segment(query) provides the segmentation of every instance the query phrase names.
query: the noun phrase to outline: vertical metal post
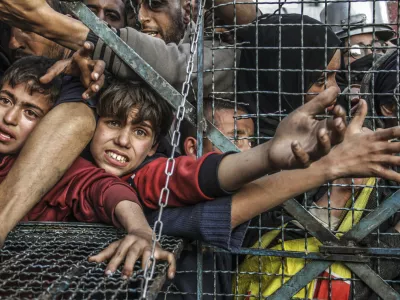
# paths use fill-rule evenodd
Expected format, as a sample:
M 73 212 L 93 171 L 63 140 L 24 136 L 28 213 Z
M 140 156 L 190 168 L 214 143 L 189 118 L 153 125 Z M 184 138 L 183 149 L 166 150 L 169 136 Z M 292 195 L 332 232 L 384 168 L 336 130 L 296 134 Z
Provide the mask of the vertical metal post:
M 197 22 L 199 22 L 198 40 L 197 49 L 197 90 L 198 88 L 197 95 L 197 158 L 200 158 L 203 154 L 203 134 L 204 126 L 203 101 L 203 80 L 204 54 L 203 50 L 204 44 L 204 16 L 202 13 L 198 18 Z M 201 241 L 197 241 L 197 298 L 198 300 L 202 299 L 203 291 L 203 258 L 202 245 Z M 202 5 L 202 0 L 197 0 L 197 6 Z

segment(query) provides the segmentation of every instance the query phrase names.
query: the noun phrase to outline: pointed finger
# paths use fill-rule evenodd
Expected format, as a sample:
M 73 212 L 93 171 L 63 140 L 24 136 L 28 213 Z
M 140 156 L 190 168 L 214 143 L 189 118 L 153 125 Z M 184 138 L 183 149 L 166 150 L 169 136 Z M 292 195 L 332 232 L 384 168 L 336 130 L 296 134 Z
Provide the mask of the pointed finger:
M 40 82 L 43 84 L 47 84 L 51 82 L 57 76 L 63 73 L 66 69 L 70 62 L 70 60 L 62 60 L 58 61 L 52 66 L 48 69 L 45 75 L 44 75 L 40 78 Z
M 364 121 L 368 111 L 368 109 L 366 101 L 362 99 L 361 98 L 358 104 L 358 108 L 356 112 L 355 113 L 354 117 L 350 123 L 348 127 L 351 131 L 356 131 L 360 130 L 363 126 Z

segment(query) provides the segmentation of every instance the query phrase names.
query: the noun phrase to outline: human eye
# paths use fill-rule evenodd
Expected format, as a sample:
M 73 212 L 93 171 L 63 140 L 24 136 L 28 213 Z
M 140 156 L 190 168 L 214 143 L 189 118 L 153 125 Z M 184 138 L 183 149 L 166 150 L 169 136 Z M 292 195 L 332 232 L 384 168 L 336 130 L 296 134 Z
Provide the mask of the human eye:
M 25 111 L 25 115 L 30 119 L 37 119 L 41 116 L 38 113 L 33 110 L 29 109 L 28 109 L 26 110 Z
M 144 129 L 138 128 L 134 130 L 134 132 L 137 136 L 142 137 L 144 137 L 148 135 L 146 131 Z
M 12 103 L 13 102 L 9 99 L 5 97 L 0 97 L 0 103 L 3 105 L 11 105 Z
M 159 0 L 148 0 L 149 6 L 152 9 L 157 9 L 162 7 L 163 6 L 163 2 Z
M 121 126 L 121 122 L 117 120 L 107 120 L 106 123 L 110 128 L 114 128 L 119 127 Z
M 106 17 L 112 21 L 118 21 L 120 20 L 120 16 L 118 14 L 114 13 L 109 13 L 105 15 L 107 16 Z

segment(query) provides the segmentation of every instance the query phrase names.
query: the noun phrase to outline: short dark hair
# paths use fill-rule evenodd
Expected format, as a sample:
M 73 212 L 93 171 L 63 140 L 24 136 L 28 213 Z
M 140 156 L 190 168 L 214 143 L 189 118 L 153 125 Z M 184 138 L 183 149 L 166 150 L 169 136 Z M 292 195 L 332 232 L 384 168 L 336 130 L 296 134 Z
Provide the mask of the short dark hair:
M 235 102 L 230 100 L 214 99 L 205 98 L 203 102 L 203 112 L 206 118 L 212 123 L 212 113 L 214 107 L 214 111 L 222 110 L 226 109 L 227 110 L 235 110 Z M 185 140 L 189 137 L 196 137 L 197 131 L 195 127 L 191 123 L 184 119 L 181 124 L 181 128 L 180 147 L 181 153 L 184 154 L 184 146 Z M 236 105 L 237 110 L 240 110 L 246 113 L 248 113 L 247 109 L 241 104 Z
M 140 123 L 144 121 L 149 121 L 155 134 L 155 142 L 158 142 L 162 137 L 166 136 L 171 126 L 173 118 L 172 111 L 167 102 L 151 90 L 149 86 L 143 82 L 125 81 L 118 81 L 114 79 L 106 89 L 101 94 L 97 107 L 97 112 L 100 117 L 112 117 L 121 120 L 126 120 L 131 110 L 134 108 L 139 109 L 135 122 Z
M 58 98 L 61 90 L 62 82 L 61 76 L 56 76 L 53 81 L 48 84 L 41 84 L 40 79 L 56 61 L 45 57 L 37 56 L 28 56 L 18 60 L 11 65 L 4 74 L 0 81 L 0 88 L 2 88 L 4 84 L 8 84 L 13 88 L 20 84 L 25 84 L 28 91 L 31 95 L 35 92 L 40 93 L 49 97 L 49 103 L 54 104 Z

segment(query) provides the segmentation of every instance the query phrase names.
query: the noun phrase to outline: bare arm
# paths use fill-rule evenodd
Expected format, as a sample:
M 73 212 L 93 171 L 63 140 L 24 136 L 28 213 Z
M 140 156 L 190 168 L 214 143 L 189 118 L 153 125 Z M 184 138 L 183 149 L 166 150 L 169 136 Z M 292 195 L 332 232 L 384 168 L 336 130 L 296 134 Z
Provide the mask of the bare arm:
M 232 229 L 260 214 L 281 204 L 289 199 L 312 189 L 320 186 L 328 180 L 324 168 L 320 164 L 316 163 L 306 169 L 302 169 L 286 171 L 263 177 L 246 185 L 235 194 L 232 199 L 232 211 L 231 215 Z
M 0 0 L 0 19 L 9 25 L 17 27 L 27 31 L 32 31 L 41 35 L 73 50 L 77 50 L 82 46 L 86 39 L 89 32 L 89 29 L 79 21 L 73 19 L 56 12 L 47 4 L 46 0 Z

